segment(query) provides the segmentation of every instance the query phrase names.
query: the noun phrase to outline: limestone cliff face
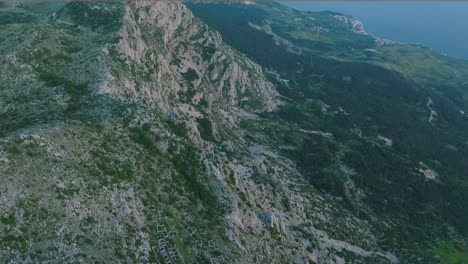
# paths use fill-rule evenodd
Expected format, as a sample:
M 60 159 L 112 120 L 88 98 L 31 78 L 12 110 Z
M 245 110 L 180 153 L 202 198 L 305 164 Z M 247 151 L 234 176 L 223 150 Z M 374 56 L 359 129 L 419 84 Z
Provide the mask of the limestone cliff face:
M 125 7 L 124 25 L 119 34 L 121 38 L 117 44 L 108 46 L 107 51 L 112 66 L 107 83 L 103 85 L 102 89 L 133 100 L 142 100 L 160 109 L 167 116 L 172 116 L 179 120 L 185 120 L 190 127 L 189 134 L 194 141 L 199 138 L 196 120 L 206 118 L 212 121 L 211 125 L 215 137 L 236 125 L 241 117 L 255 112 L 274 109 L 278 103 L 277 94 L 273 86 L 267 79 L 261 67 L 254 63 L 225 44 L 218 33 L 212 30 L 197 18 L 182 4 L 176 1 L 135 1 Z

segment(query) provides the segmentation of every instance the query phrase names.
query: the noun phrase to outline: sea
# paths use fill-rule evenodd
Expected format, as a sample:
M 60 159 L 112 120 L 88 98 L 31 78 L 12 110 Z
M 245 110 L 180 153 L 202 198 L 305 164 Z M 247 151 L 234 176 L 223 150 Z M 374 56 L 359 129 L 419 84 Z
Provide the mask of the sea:
M 358 1 L 334 2 L 336 1 L 320 2 L 311 1 L 307 2 L 300 2 L 290 1 L 279 3 L 302 10 L 315 11 L 322 11 L 326 10 L 333 11 L 352 16 L 363 22 L 365 31 L 378 37 L 397 41 L 405 43 L 418 43 L 450 56 L 468 60 L 468 2 L 434 1 L 368 1 L 364 2 Z

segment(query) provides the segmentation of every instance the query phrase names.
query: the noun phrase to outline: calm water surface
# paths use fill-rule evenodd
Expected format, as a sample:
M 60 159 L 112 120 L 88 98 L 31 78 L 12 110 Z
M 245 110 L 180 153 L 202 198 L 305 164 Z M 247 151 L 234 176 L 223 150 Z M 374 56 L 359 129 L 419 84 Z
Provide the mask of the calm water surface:
M 320 11 L 327 10 L 334 11 L 353 16 L 364 23 L 364 27 L 366 31 L 379 37 L 407 43 L 419 43 L 446 54 L 468 60 L 468 2 L 449 2 L 444 2 L 281 2 L 281 3 L 301 10 Z

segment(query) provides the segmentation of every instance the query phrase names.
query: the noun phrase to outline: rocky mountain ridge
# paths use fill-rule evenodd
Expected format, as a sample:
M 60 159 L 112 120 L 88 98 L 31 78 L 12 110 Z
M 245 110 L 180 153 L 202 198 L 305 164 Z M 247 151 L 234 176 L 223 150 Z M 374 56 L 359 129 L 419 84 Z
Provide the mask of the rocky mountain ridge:
M 337 155 L 338 173 L 346 177 L 344 198 L 322 190 L 308 180 L 301 163 L 289 154 L 300 148 L 276 131 L 287 133 L 299 140 L 327 142 L 341 136 L 324 128 L 302 127 L 276 117 L 273 121 L 267 116 L 281 114 L 295 99 L 284 93 L 284 89 L 295 89 L 294 80 L 282 73 L 282 69 L 259 64 L 258 58 L 225 43 L 225 36 L 192 12 L 189 5 L 176 1 L 134 1 L 110 3 L 75 2 L 53 3 L 11 3 L 0 6 L 0 17 L 9 17 L 0 23 L 0 60 L 2 64 L 0 91 L 0 182 L 0 260 L 5 263 L 70 262 L 165 263 L 386 263 L 410 262 L 420 256 L 412 249 L 405 254 L 406 245 L 384 244 L 385 236 L 400 227 L 399 223 L 374 213 L 366 198 L 371 193 L 356 182 L 360 172 L 348 166 L 345 149 L 339 150 Z M 301 54 L 296 43 L 274 32 L 271 38 L 290 54 Z M 265 28 L 260 21 L 249 21 L 245 26 L 259 32 Z M 324 103 L 319 106 L 327 114 L 334 110 Z M 387 137 L 381 136 L 382 144 L 389 148 Z M 317 143 L 308 153 L 321 151 Z M 429 165 L 421 165 L 421 171 L 430 171 Z M 348 113 L 342 109 L 336 115 Z M 315 109 L 311 99 L 309 107 Z

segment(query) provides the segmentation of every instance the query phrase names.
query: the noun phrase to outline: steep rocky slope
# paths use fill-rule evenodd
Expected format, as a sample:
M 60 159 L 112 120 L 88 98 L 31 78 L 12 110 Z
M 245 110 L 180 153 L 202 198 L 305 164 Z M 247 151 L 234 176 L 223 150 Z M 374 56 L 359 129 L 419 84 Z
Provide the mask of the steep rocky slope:
M 138 263 L 393 263 L 435 259 L 421 248 L 420 252 L 402 242 L 386 243 L 388 234 L 402 227 L 399 220 L 377 214 L 365 197 L 372 195 L 355 178 L 358 173 L 346 163 L 347 148 L 337 150 L 336 173 L 346 178 L 344 197 L 310 181 L 310 174 L 318 168 L 303 166 L 322 154 L 322 145 L 310 142 L 327 142 L 340 136 L 336 131 L 328 132 L 327 127 L 299 126 L 283 115 L 296 99 L 284 91 L 301 91 L 282 68 L 272 67 L 250 53 L 249 57 L 226 44 L 220 34 L 197 17 L 182 3 L 175 1 L 134 1 L 127 3 L 92 3 L 88 2 L 0 4 L 0 78 L 0 263 L 57 263 L 94 262 Z M 274 45 L 295 56 L 310 52 L 271 30 Z M 338 17 L 333 20 L 346 36 L 368 40 L 353 23 Z M 326 112 L 343 113 L 351 109 L 331 109 L 327 104 L 308 101 L 310 110 L 318 106 Z M 396 143 L 384 135 L 372 142 L 391 148 Z M 260 21 L 250 21 L 249 28 L 261 32 L 269 28 Z M 417 168 L 432 177 L 432 163 L 423 163 Z M 303 141 L 308 152 L 302 152 L 304 161 L 293 155 Z M 323 155 L 320 173 L 327 177 L 331 170 L 326 168 L 327 156 Z M 452 237 L 459 238 L 459 233 L 454 229 Z
M 291 162 L 263 146 L 248 146 L 238 123 L 247 118 L 255 118 L 257 112 L 274 110 L 280 103 L 275 89 L 262 68 L 223 43 L 220 36 L 196 18 L 181 3 L 148 1 L 129 4 L 97 4 L 76 2 L 65 4 L 20 4 L 3 6 L 1 12 L 16 14 L 2 24 L 2 95 L 1 192 L 2 220 L 1 259 L 5 262 L 67 262 L 84 261 L 163 262 L 170 259 L 174 262 L 282 262 L 342 258 L 334 255 L 346 249 L 357 258 L 386 259 L 394 257 L 379 252 L 367 225 L 349 215 L 335 221 L 342 222 L 343 228 L 336 228 L 332 214 L 348 214 L 332 205 L 333 201 L 320 195 L 304 182 Z M 334 232 L 342 229 L 340 238 L 350 242 L 333 239 L 312 225 L 313 221 Z M 29 21 L 17 20 L 22 16 L 28 17 Z
M 221 37 L 196 18 L 181 3 L 171 2 L 141 1 L 128 5 L 125 10 L 124 25 L 119 34 L 121 38 L 116 46 L 108 47 L 113 67 L 107 83 L 101 88 L 125 97 L 144 101 L 159 108 L 163 114 L 177 117 L 190 126 L 190 138 L 196 141 L 200 134 L 197 127 L 197 118 L 207 131 L 203 131 L 210 139 L 226 138 L 230 128 L 236 125 L 241 117 L 257 111 L 271 110 L 277 105 L 276 92 L 271 83 L 267 81 L 260 67 L 222 43 Z M 135 72 L 129 75 L 128 71 Z

